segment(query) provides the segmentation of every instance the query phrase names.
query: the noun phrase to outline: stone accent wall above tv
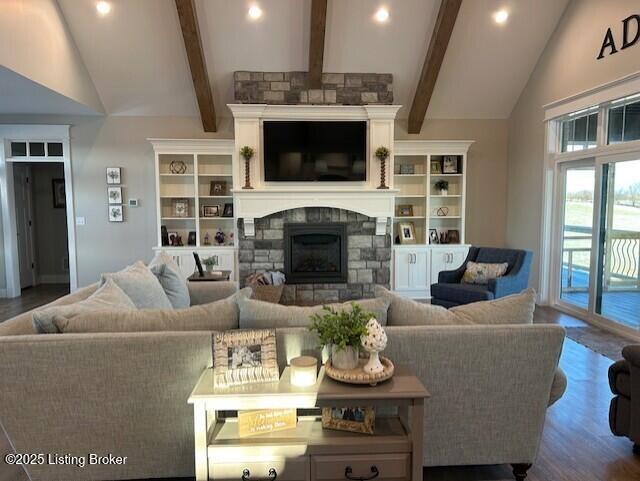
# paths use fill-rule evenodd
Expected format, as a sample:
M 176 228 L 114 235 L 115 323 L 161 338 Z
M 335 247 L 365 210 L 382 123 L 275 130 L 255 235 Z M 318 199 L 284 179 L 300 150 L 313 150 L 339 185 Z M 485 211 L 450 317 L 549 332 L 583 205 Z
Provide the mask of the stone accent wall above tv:
M 389 73 L 323 73 L 321 89 L 307 89 L 307 72 L 263 72 L 235 71 L 234 78 L 235 101 L 239 103 L 272 104 L 312 104 L 345 105 L 384 104 L 390 105 L 393 103 L 393 76 Z
M 277 213 L 255 220 L 255 237 L 249 238 L 245 237 L 242 223 L 239 224 L 239 279 L 242 286 L 247 276 L 254 273 L 275 270 L 284 271 L 284 223 L 345 223 L 347 227 L 348 273 L 348 283 L 333 284 L 329 283 L 299 284 L 286 285 L 281 301 L 284 304 L 307 305 L 351 300 L 365 297 L 373 297 L 374 285 L 379 284 L 388 288 L 390 284 L 391 242 L 388 225 L 386 235 L 375 236 L 375 219 L 347 210 L 318 207 L 292 209 Z

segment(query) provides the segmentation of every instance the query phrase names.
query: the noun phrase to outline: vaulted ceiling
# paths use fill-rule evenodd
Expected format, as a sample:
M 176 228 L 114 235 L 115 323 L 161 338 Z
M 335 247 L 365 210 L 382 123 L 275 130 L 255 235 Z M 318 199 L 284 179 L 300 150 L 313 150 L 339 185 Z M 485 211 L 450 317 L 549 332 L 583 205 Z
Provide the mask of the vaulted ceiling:
M 158 115 L 195 116 L 199 114 L 174 0 L 111 0 L 111 12 L 103 17 L 97 14 L 95 0 L 57 0 L 63 17 L 106 112 L 113 115 Z M 569 0 L 464 0 L 447 50 L 426 118 L 508 118 L 566 5 Z M 308 56 L 311 0 L 196 0 L 202 43 L 218 116 L 230 116 L 225 104 L 233 102 L 232 73 L 236 70 L 282 71 L 303 71 L 308 69 Z M 395 103 L 404 105 L 399 117 L 406 117 L 416 88 L 441 0 L 328 0 L 324 61 L 324 72 L 389 72 L 393 74 Z M 390 20 L 382 25 L 374 21 L 372 16 L 382 4 L 390 10 Z M 491 14 L 500 8 L 507 8 L 511 15 L 505 25 L 496 25 Z M 247 9 L 253 3 L 259 4 L 265 14 L 257 21 L 248 20 Z M 20 101 L 7 106 L 0 102 L 0 113 L 20 113 Z

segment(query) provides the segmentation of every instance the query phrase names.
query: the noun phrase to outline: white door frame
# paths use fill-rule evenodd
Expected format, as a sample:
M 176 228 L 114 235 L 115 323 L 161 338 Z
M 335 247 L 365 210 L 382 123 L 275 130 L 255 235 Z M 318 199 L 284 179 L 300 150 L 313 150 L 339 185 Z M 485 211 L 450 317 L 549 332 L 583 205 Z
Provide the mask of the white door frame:
M 70 144 L 70 125 L 0 125 L 0 199 L 2 211 L 3 234 L 4 240 L 4 255 L 6 274 L 6 291 L 0 293 L 7 297 L 17 297 L 21 295 L 15 207 L 15 196 L 13 178 L 13 162 L 63 162 L 65 183 L 70 287 L 71 292 L 75 291 L 78 287 L 74 199 Z M 63 146 L 63 157 L 27 157 L 11 158 L 10 153 L 10 143 L 12 141 L 46 141 L 61 142 Z

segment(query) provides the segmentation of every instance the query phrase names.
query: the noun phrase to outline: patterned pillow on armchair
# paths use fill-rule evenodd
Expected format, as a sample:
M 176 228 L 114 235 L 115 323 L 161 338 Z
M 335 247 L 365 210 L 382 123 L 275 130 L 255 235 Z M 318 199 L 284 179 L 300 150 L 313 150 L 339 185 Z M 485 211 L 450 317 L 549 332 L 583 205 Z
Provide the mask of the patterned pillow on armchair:
M 508 268 L 508 263 L 478 263 L 470 261 L 466 264 L 466 269 L 462 279 L 462 283 L 473 284 L 487 284 L 490 279 L 494 279 L 503 276 L 506 272 Z

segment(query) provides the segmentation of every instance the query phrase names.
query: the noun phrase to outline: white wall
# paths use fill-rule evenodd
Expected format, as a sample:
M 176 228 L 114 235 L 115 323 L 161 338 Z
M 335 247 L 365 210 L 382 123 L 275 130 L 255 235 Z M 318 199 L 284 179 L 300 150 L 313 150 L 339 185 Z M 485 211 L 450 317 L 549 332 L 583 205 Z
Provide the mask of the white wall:
M 622 20 L 632 14 L 640 13 L 640 3 L 636 0 L 603 1 L 599 0 L 573 0 L 567 8 L 518 101 L 509 120 L 507 242 L 508 246 L 531 249 L 535 255 L 531 281 L 531 285 L 538 286 L 543 187 L 542 178 L 544 158 L 544 140 L 543 105 L 609 82 L 640 70 L 640 43 L 601 60 L 597 59 L 604 36 L 608 27 L 612 27 L 617 44 L 621 44 Z
M 104 112 L 104 108 L 67 27 L 56 0 L 1 0 L 0 8 L 0 65 L 88 107 L 97 112 Z

